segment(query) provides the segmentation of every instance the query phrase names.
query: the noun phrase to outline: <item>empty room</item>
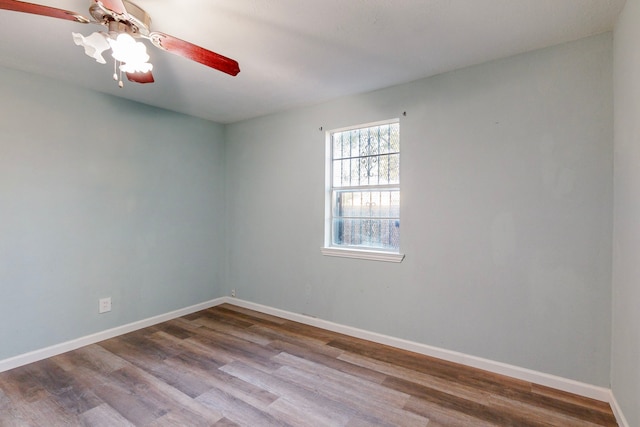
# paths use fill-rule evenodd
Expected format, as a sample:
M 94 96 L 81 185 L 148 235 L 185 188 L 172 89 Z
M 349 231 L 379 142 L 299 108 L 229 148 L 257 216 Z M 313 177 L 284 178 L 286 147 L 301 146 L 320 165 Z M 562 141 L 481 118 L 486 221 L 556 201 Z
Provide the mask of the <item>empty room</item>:
M 544 0 L 256 1 L 0 0 L 0 426 L 640 426 L 640 98 L 640 0 Z

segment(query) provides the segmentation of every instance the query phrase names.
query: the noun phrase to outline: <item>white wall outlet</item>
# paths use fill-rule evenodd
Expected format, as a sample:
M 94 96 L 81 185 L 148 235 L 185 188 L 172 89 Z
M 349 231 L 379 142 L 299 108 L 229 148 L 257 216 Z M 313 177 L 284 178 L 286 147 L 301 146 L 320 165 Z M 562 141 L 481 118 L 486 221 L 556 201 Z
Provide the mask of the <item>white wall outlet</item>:
M 237 290 L 233 289 L 231 291 L 231 297 L 234 297 L 235 299 L 236 295 L 236 291 Z
M 103 298 L 99 299 L 99 313 L 105 313 L 111 311 L 111 297 L 106 297 L 108 298 Z

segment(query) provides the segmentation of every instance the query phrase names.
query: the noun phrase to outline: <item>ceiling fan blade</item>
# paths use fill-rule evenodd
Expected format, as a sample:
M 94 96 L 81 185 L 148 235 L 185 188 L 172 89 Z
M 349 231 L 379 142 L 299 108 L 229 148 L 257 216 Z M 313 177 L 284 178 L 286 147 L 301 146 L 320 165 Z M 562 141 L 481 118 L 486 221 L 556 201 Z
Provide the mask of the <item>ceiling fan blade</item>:
M 201 47 L 166 34 L 158 32 L 152 32 L 149 37 L 154 45 L 162 49 L 195 61 L 233 76 L 236 76 L 240 71 L 238 62 L 234 60 Z
M 117 14 L 124 15 L 122 14 L 127 14 L 127 11 L 124 4 L 121 0 L 94 0 L 95 3 L 100 3 L 107 9 Z
M 78 13 L 52 7 L 13 0 L 0 0 L 0 9 L 15 11 L 63 19 L 83 23 L 89 23 L 91 21 Z
M 143 84 L 148 83 L 152 83 L 155 81 L 153 75 L 151 71 L 145 73 L 143 72 L 130 73 L 126 73 L 128 80 L 132 82 L 141 83 Z

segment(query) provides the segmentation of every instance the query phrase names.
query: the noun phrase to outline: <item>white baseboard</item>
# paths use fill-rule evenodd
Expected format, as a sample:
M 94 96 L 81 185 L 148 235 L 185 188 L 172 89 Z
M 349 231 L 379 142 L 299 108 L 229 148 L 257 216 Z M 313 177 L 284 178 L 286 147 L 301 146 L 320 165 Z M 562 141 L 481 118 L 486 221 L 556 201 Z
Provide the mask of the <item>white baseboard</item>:
M 631 427 L 624 415 L 612 391 L 611 391 L 609 403 L 611 407 L 615 417 L 620 427 Z
M 0 361 L 0 372 L 2 372 L 47 358 L 51 357 L 85 346 L 92 344 L 150 326 L 221 304 L 227 300 L 224 298 L 219 298 L 181 309 L 120 326 L 62 343 L 6 359 Z

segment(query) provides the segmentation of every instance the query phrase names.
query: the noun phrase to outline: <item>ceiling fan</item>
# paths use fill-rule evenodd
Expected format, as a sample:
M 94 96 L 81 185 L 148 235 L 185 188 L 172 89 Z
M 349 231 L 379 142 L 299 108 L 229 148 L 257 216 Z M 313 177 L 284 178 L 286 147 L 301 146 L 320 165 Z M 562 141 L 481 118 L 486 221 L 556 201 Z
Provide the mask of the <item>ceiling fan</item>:
M 114 80 L 118 81 L 119 86 L 123 88 L 122 75 L 124 71 L 129 81 L 140 83 L 153 83 L 154 79 L 145 44 L 135 39 L 148 39 L 155 46 L 161 49 L 200 63 L 233 76 L 237 75 L 240 71 L 237 61 L 167 34 L 150 30 L 151 18 L 144 10 L 127 0 L 93 0 L 89 8 L 91 18 L 87 18 L 77 13 L 52 7 L 14 0 L 0 0 L 0 9 L 22 12 L 73 21 L 84 24 L 93 23 L 107 27 L 107 32 L 95 32 L 87 37 L 73 32 L 74 43 L 85 48 L 85 53 L 100 63 L 107 63 L 101 54 L 111 48 L 114 61 Z

